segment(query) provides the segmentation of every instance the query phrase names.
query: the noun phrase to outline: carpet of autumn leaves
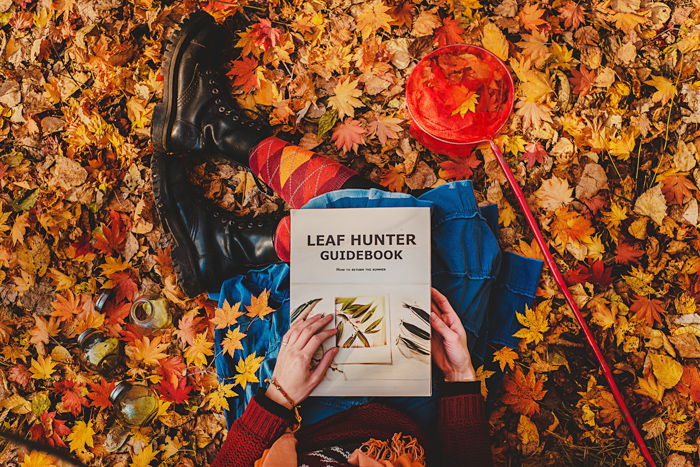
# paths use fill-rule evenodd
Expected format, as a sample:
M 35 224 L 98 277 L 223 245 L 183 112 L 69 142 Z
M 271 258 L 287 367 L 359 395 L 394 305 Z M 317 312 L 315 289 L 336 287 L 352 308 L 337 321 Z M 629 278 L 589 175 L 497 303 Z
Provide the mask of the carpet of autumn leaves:
M 162 89 L 161 61 L 165 43 L 183 17 L 202 7 L 224 23 L 231 35 L 227 66 L 237 100 L 293 134 L 299 144 L 329 154 L 394 191 L 418 189 L 472 177 L 481 201 L 499 204 L 502 247 L 536 258 L 540 255 L 489 149 L 480 147 L 462 158 L 433 155 L 410 136 L 403 92 L 405 80 L 419 58 L 440 45 L 463 42 L 484 46 L 509 64 L 516 81 L 515 113 L 497 140 L 534 208 L 559 262 L 655 456 L 662 465 L 698 465 L 700 410 L 700 263 L 698 229 L 700 122 L 700 5 L 697 1 L 661 2 L 631 0 L 526 2 L 513 0 L 374 1 L 164 2 L 153 0 L 0 0 L 0 420 L 3 429 L 68 450 L 89 465 L 207 465 L 225 435 L 222 410 L 239 386 L 255 380 L 260 356 L 242 356 L 235 381 L 219 385 L 213 367 L 213 328 L 232 325 L 224 349 L 233 354 L 244 331 L 234 326 L 240 312 L 263 319 L 271 310 L 263 293 L 248 310 L 235 304 L 220 310 L 203 296 L 186 300 L 176 284 L 165 238 L 152 205 L 148 161 L 153 149 L 148 140 L 150 116 Z M 643 465 L 641 457 L 572 316 L 547 271 L 534 307 L 520 316 L 522 344 L 516 349 L 495 349 L 505 373 L 504 390 L 490 419 L 496 460 L 506 465 Z M 192 174 L 212 200 L 233 211 L 265 213 L 282 208 L 281 201 L 258 192 L 249 174 L 216 160 L 194 163 Z M 146 428 L 126 430 L 115 423 L 108 392 L 122 378 L 148 384 L 161 395 L 157 420 Z M 124 341 L 127 353 L 122 373 L 102 376 L 83 365 L 75 336 L 92 326 Z M 143 336 L 127 316 L 134 297 L 159 292 L 169 300 L 174 327 Z M 48 466 L 53 460 L 10 444 L 0 451 L 1 465 Z M 93 307 L 99 289 L 113 289 L 113 298 L 101 314 Z

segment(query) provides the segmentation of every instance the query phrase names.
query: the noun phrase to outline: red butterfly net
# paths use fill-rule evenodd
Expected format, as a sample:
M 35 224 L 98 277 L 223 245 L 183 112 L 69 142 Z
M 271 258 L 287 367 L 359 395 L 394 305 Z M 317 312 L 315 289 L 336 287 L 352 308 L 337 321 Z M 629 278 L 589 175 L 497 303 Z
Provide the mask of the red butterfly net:
M 618 388 L 609 365 L 575 302 L 539 228 L 525 197 L 506 160 L 493 139 L 508 119 L 512 111 L 514 88 L 512 77 L 505 64 L 493 54 L 479 47 L 463 44 L 457 44 L 440 48 L 425 56 L 417 65 L 407 81 L 406 88 L 407 105 L 411 119 L 411 132 L 419 142 L 434 152 L 455 157 L 465 157 L 476 143 L 488 142 L 514 193 L 520 207 L 542 251 L 546 262 L 576 318 L 596 358 L 636 442 L 649 465 L 655 464 Z

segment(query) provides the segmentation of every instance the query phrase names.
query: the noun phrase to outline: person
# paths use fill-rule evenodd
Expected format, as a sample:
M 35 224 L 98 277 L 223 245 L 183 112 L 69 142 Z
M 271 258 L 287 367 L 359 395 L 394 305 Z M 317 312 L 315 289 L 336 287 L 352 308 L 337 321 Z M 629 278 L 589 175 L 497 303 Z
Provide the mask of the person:
M 237 388 L 238 395 L 230 399 L 226 414 L 229 434 L 213 464 L 220 465 L 373 465 L 380 460 L 397 465 L 490 465 L 490 454 L 484 401 L 474 368 L 482 366 L 497 373 L 489 381 L 489 389 L 497 388 L 499 372 L 492 358 L 494 348 L 518 345 L 514 333 L 520 327 L 514 315 L 532 303 L 543 262 L 499 250 L 496 206 L 478 206 L 470 180 L 454 182 L 417 194 L 392 193 L 336 161 L 273 136 L 273 130 L 260 117 L 240 108 L 231 97 L 221 66 L 221 30 L 210 16 L 200 11 L 185 21 L 165 52 L 163 98 L 154 109 L 151 132 L 155 152 L 151 162 L 154 197 L 163 228 L 174 240 L 171 253 L 179 284 L 189 296 L 207 291 L 220 307 L 237 302 L 242 308 L 264 293 L 275 312 L 260 320 L 241 315 L 236 325 L 247 331 L 235 356 L 263 356 L 255 381 Z M 295 209 L 420 206 L 431 207 L 432 239 L 432 355 L 434 368 L 432 397 L 371 398 L 307 397 L 328 368 L 336 350 L 330 350 L 316 367 L 310 367 L 311 354 L 332 334 L 321 330 L 330 318 L 315 317 L 289 325 L 289 217 L 274 216 L 238 216 L 214 206 L 187 180 L 187 160 L 221 155 L 245 167 Z M 222 352 L 222 341 L 229 329 L 215 329 L 216 370 L 221 382 L 235 380 L 235 359 Z

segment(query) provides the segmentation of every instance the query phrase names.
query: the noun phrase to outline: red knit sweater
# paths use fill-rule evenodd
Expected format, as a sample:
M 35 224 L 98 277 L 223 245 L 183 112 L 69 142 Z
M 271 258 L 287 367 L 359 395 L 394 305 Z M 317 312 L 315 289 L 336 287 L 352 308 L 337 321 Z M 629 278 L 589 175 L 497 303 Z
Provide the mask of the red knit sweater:
M 355 441 L 360 444 L 370 438 L 389 439 L 396 432 L 413 435 L 425 446 L 429 454 L 428 465 L 489 467 L 492 463 L 484 400 L 480 394 L 460 394 L 440 398 L 438 422 L 438 446 L 430 447 L 422 430 L 415 422 L 402 412 L 378 403 L 370 403 L 350 409 L 308 426 L 303 426 L 296 434 L 298 442 L 297 449 L 301 453 Z M 263 394 L 259 393 L 253 398 L 244 412 L 232 425 L 225 441 L 212 466 L 217 467 L 229 466 L 242 467 L 251 467 L 285 430 L 290 424 L 290 419 L 277 410 L 267 410 L 273 408 Z

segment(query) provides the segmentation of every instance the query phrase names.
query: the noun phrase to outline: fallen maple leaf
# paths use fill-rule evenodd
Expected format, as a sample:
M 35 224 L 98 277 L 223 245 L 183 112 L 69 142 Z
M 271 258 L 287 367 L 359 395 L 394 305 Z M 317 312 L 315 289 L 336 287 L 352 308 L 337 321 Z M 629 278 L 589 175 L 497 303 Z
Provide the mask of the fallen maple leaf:
M 595 231 L 590 220 L 574 211 L 570 211 L 565 207 L 561 207 L 554 212 L 555 219 L 551 225 L 551 230 L 554 234 L 558 242 L 562 244 L 573 243 L 578 244 L 591 242 L 591 236 Z
M 128 227 L 124 222 L 119 212 L 112 210 L 109 212 L 110 217 L 110 221 L 109 225 L 103 224 L 96 229 L 93 233 L 94 241 L 93 246 L 103 253 L 108 254 L 113 252 L 119 254 L 123 250 L 126 240 Z
M 270 290 L 265 289 L 257 296 L 251 296 L 251 301 L 250 305 L 245 306 L 247 311 L 246 315 L 253 318 L 258 318 L 263 319 L 267 315 L 275 311 L 274 309 L 268 306 L 268 302 L 270 295 Z
M 369 3 L 366 3 L 362 10 L 358 15 L 356 19 L 356 27 L 361 33 L 363 40 L 365 40 L 381 28 L 389 32 L 391 28 L 390 25 L 393 21 L 393 18 L 386 12 L 390 9 L 380 0 L 375 0 Z
M 514 374 L 508 374 L 504 380 L 503 387 L 505 392 L 502 397 L 501 400 L 512 408 L 516 412 L 529 416 L 539 412 L 540 409 L 538 401 L 542 400 L 547 391 L 543 389 L 544 379 L 537 379 L 535 372 L 531 370 L 525 376 L 519 365 L 515 370 Z
M 194 387 L 187 384 L 187 377 L 179 378 L 178 384 L 175 386 L 168 380 L 162 380 L 159 384 L 155 386 L 155 390 L 160 394 L 162 399 L 172 402 L 176 404 L 181 404 L 187 401 L 190 397 L 190 393 Z
M 439 163 L 440 168 L 438 173 L 441 178 L 448 179 L 462 180 L 471 178 L 474 169 L 480 165 L 481 161 L 476 156 L 476 151 L 471 151 L 466 158 L 455 158 L 451 157 Z
M 570 0 L 558 9 L 560 16 L 564 21 L 564 27 L 568 29 L 576 29 L 584 20 L 584 12 L 582 8 L 576 3 Z
M 464 99 L 458 107 L 450 113 L 453 116 L 458 114 L 462 117 L 471 112 L 475 112 L 476 108 L 478 104 L 479 94 L 473 91 L 469 91 Z
M 579 70 L 573 69 L 571 70 L 572 76 L 570 79 L 571 83 L 574 84 L 573 92 L 583 97 L 590 94 L 596 77 L 596 72 L 592 70 L 588 71 L 583 64 L 579 64 Z
M 563 179 L 553 175 L 551 179 L 543 180 L 540 187 L 535 193 L 539 206 L 549 211 L 554 211 L 561 207 L 566 206 L 573 201 L 572 194 L 573 194 L 573 190 L 566 179 Z
M 62 437 L 70 434 L 72 430 L 66 425 L 64 420 L 54 418 L 56 414 L 55 410 L 52 412 L 44 411 L 39 417 L 38 423 L 32 426 L 29 431 L 32 439 L 46 441 L 50 446 L 67 447 Z
M 612 282 L 612 268 L 605 268 L 603 261 L 598 260 L 594 261 L 589 259 L 587 265 L 581 265 L 570 271 L 565 276 L 568 284 L 571 285 L 586 282 L 599 285 L 604 288 L 608 287 Z
M 74 452 L 85 452 L 87 447 L 94 448 L 94 443 L 93 436 L 96 434 L 93 428 L 93 422 L 91 421 L 85 422 L 79 419 L 73 427 L 71 432 L 66 438 L 69 442 L 70 450 Z
M 335 126 L 331 140 L 335 142 L 336 147 L 344 152 L 348 152 L 351 148 L 355 153 L 360 145 L 364 145 L 365 141 L 362 135 L 367 131 L 359 125 L 360 121 L 349 118 L 348 116 L 345 121 Z
M 169 357 L 162 360 L 157 370 L 163 379 L 170 381 L 173 384 L 183 377 L 183 374 L 187 367 L 181 356 L 177 355 L 175 356 Z
M 54 301 L 52 303 L 53 310 L 50 315 L 57 318 L 59 322 L 70 321 L 77 314 L 81 311 L 80 306 L 80 297 L 76 297 L 69 289 L 65 295 L 65 296 L 57 294 Z
M 135 361 L 144 363 L 146 365 L 158 365 L 161 359 L 167 358 L 167 352 L 168 344 L 162 342 L 162 336 L 158 335 L 151 340 L 148 336 L 144 336 L 134 341 L 133 343 L 126 346 L 125 351 L 128 357 Z
M 233 85 L 237 86 L 241 86 L 244 92 L 249 93 L 256 89 L 260 89 L 260 79 L 258 75 L 258 68 L 259 64 L 258 60 L 252 57 L 245 57 L 242 59 L 231 62 L 231 68 L 227 75 L 235 77 Z
M 546 24 L 546 21 L 542 20 L 542 16 L 546 10 L 540 8 L 537 4 L 526 3 L 520 10 L 518 14 L 518 18 L 523 26 L 528 30 L 532 32 L 537 30 L 539 26 Z
M 31 362 L 30 372 L 32 373 L 32 378 L 39 379 L 50 379 L 54 371 L 57 364 L 50 356 L 42 357 L 44 356 L 38 356 L 37 359 L 32 359 Z
M 645 254 L 644 250 L 640 249 L 636 244 L 632 244 L 621 242 L 616 246 L 616 252 L 615 261 L 619 264 L 624 264 L 639 263 L 639 258 Z
M 213 324 L 215 329 L 224 329 L 237 323 L 237 319 L 245 313 L 239 311 L 241 303 L 237 302 L 232 306 L 225 300 L 223 306 L 220 308 L 216 308 L 214 318 L 210 319 L 210 323 Z
M 64 380 L 54 383 L 53 387 L 61 396 L 61 400 L 63 404 L 63 411 L 67 411 L 77 417 L 82 410 L 83 406 L 87 407 L 89 404 L 87 400 L 82 393 L 85 384 L 67 380 Z
M 677 95 L 677 90 L 674 84 L 667 78 L 660 76 L 653 76 L 643 83 L 654 87 L 656 90 L 652 96 L 652 101 L 659 102 L 664 105 L 670 100 Z
M 382 144 L 386 143 L 388 139 L 398 139 L 398 134 L 402 131 L 402 127 L 398 125 L 404 121 L 402 119 L 380 115 L 378 115 L 375 121 L 370 122 L 368 126 L 369 132 L 368 136 L 376 136 Z
M 509 347 L 503 347 L 493 353 L 493 357 L 494 361 L 499 363 L 501 371 L 504 371 L 507 365 L 512 371 L 515 366 L 515 361 L 518 357 L 518 354 Z
M 406 180 L 406 177 L 403 171 L 403 164 L 398 165 L 391 165 L 385 168 L 380 171 L 380 183 L 390 191 L 395 192 L 402 192 L 404 188 Z
M 272 26 L 271 20 L 267 18 L 263 18 L 253 26 L 249 34 L 254 40 L 255 44 L 265 50 L 275 47 L 278 39 L 282 31 Z
M 225 337 L 221 342 L 222 350 L 226 353 L 233 357 L 236 349 L 243 350 L 243 345 L 241 344 L 241 340 L 246 337 L 245 333 L 240 332 L 240 326 L 233 329 L 228 329 Z
M 131 459 L 130 467 L 150 467 L 152 462 L 156 457 L 160 450 L 153 450 L 152 446 L 149 444 L 144 447 L 136 454 Z
M 248 383 L 259 382 L 259 380 L 255 374 L 258 370 L 264 358 L 263 356 L 257 358 L 256 353 L 252 353 L 244 359 L 240 358 L 235 368 L 237 373 L 234 377 L 235 382 L 245 389 Z
M 359 79 L 352 81 L 349 76 L 343 81 L 339 81 L 334 88 L 334 95 L 329 98 L 328 102 L 331 107 L 337 110 L 338 114 L 338 118 L 343 119 L 345 116 L 354 117 L 354 109 L 365 105 L 357 98 L 362 95 L 362 91 L 356 88 L 359 81 Z
M 549 316 L 551 309 L 548 302 L 544 301 L 537 305 L 534 309 L 526 306 L 523 314 L 516 312 L 516 319 L 524 327 L 512 335 L 515 337 L 522 338 L 526 344 L 532 342 L 536 344 L 542 341 L 544 337 L 544 333 L 550 329 L 549 322 Z
M 516 104 L 517 112 L 515 113 L 523 117 L 523 129 L 527 129 L 532 126 L 539 127 L 544 122 L 552 123 L 551 111 L 552 109 L 546 104 L 520 99 Z
M 630 308 L 631 311 L 635 312 L 637 320 L 644 321 L 651 327 L 656 322 L 661 322 L 661 314 L 667 312 L 662 306 L 662 302 L 656 299 L 649 299 L 646 297 L 638 296 Z
M 109 382 L 102 376 L 99 383 L 88 382 L 91 391 L 87 393 L 87 397 L 91 399 L 90 406 L 101 408 L 108 408 L 112 406 L 112 403 L 109 399 L 109 395 L 115 386 L 115 382 Z
M 192 344 L 197 333 L 201 332 L 206 325 L 203 321 L 203 317 L 198 316 L 197 310 L 191 310 L 183 315 L 178 324 L 178 328 L 175 332 L 175 335 L 185 344 Z
M 695 366 L 683 366 L 683 373 L 681 379 L 676 388 L 681 394 L 689 395 L 692 401 L 696 403 L 700 403 L 700 369 Z
M 124 301 L 132 301 L 138 290 L 138 286 L 130 271 L 122 271 L 114 273 L 110 276 L 108 281 L 103 284 L 103 287 L 109 289 L 114 289 L 114 299 L 119 302 Z
M 400 3 L 389 10 L 388 13 L 393 19 L 390 24 L 398 27 L 405 26 L 410 29 L 413 23 L 413 12 L 416 6 L 408 2 Z
M 233 391 L 234 383 L 226 384 L 218 383 L 217 389 L 206 396 L 205 400 L 207 403 L 207 408 L 214 411 L 229 410 L 228 398 L 238 395 Z
M 435 31 L 434 36 L 440 47 L 445 47 L 443 46 L 464 42 L 463 35 L 465 31 L 462 27 L 459 26 L 459 21 L 449 18 L 443 18 L 443 25 Z
M 662 191 L 666 199 L 667 203 L 682 205 L 687 200 L 693 198 L 693 193 L 697 188 L 694 183 L 682 174 L 674 174 L 663 177 L 662 181 Z
M 546 151 L 540 142 L 533 142 L 535 143 L 530 143 L 525 146 L 523 155 L 522 159 L 527 161 L 527 167 L 533 167 L 536 162 L 543 163 L 544 159 L 547 155 Z
M 201 333 L 196 335 L 193 344 L 187 347 L 184 353 L 185 361 L 190 364 L 200 367 L 204 366 L 207 361 L 207 356 L 213 355 L 212 346 L 213 348 L 213 343 L 207 339 L 206 333 Z
M 35 326 L 29 330 L 30 338 L 29 342 L 35 345 L 40 355 L 45 354 L 45 344 L 49 344 L 49 338 L 54 336 L 58 333 L 59 327 L 58 321 L 53 317 L 51 317 L 47 320 L 38 315 L 34 315 L 35 322 Z

